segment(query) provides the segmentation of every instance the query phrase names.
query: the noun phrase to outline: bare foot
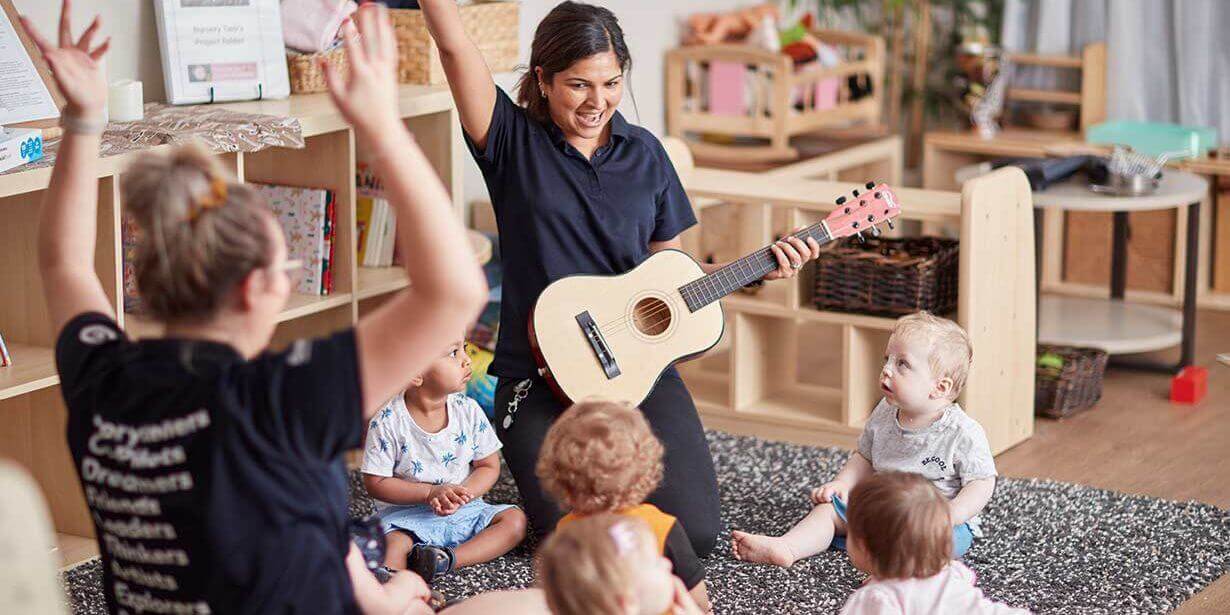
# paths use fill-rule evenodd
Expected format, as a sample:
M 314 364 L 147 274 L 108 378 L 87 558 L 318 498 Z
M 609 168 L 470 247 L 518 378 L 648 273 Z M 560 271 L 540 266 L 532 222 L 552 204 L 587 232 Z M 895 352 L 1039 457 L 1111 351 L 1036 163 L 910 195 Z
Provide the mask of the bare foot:
M 792 566 L 796 559 L 791 548 L 783 538 L 761 535 L 749 534 L 735 529 L 732 534 L 733 553 L 736 559 L 749 562 L 770 564 L 786 568 Z

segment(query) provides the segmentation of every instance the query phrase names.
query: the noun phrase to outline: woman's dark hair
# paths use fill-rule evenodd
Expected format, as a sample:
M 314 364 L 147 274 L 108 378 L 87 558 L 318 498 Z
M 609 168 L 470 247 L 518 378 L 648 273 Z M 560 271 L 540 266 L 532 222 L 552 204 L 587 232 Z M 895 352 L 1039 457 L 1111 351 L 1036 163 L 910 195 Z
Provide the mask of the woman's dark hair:
M 543 80 L 550 82 L 556 73 L 565 70 L 576 62 L 593 55 L 609 51 L 613 53 L 625 75 L 631 68 L 631 58 L 617 19 L 611 11 L 605 8 L 566 0 L 554 8 L 538 24 L 532 44 L 528 68 L 519 81 L 517 92 L 517 101 L 525 107 L 530 117 L 540 122 L 549 122 L 548 103 L 541 94 L 535 68 L 541 68 Z

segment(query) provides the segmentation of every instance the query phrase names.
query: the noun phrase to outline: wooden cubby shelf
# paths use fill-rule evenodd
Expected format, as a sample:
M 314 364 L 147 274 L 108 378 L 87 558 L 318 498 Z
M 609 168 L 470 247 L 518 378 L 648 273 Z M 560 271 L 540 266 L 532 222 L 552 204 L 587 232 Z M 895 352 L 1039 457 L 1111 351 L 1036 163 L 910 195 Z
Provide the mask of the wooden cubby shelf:
M 38 390 L 58 385 L 59 379 L 55 366 L 53 348 L 11 343 L 7 346 L 14 364 L 9 368 L 0 368 L 0 399 L 11 398 Z
M 91 522 L 64 438 L 66 416 L 53 357 L 54 335 L 43 306 L 43 292 L 37 264 L 37 229 L 42 200 L 51 175 L 50 168 L 0 174 L 0 289 L 0 327 L 15 364 L 0 369 L 0 458 L 10 458 L 24 466 L 38 482 L 53 517 L 61 562 L 66 568 L 97 555 Z M 223 105 L 234 110 L 296 118 L 306 141 L 303 149 L 271 148 L 251 153 L 218 153 L 221 162 L 242 181 L 329 189 L 334 192 L 338 223 L 333 265 L 334 292 L 327 296 L 292 295 L 281 315 L 271 345 L 277 349 L 300 337 L 323 335 L 354 324 L 366 305 L 408 285 L 402 268 L 368 269 L 357 266 L 355 254 L 355 169 L 363 159 L 363 147 L 324 93 L 273 100 Z M 400 108 L 405 122 L 451 193 L 457 214 L 461 218 L 462 147 L 459 123 L 447 87 L 406 85 L 400 88 Z M 121 220 L 123 213 L 118 177 L 133 157 L 131 153 L 100 160 L 96 268 L 120 324 L 133 338 L 157 335 L 161 325 L 123 310 Z M 474 240 L 476 257 L 490 256 L 490 243 L 481 238 Z
M 679 365 L 707 427 L 809 444 L 853 447 L 872 409 L 881 398 L 877 380 L 894 318 L 819 310 L 812 307 L 813 267 L 807 266 L 795 283 L 770 283 L 751 294 L 738 293 L 723 299 L 728 339 L 717 355 Z M 1018 169 L 999 171 L 967 183 L 961 193 L 895 188 L 902 205 L 901 223 L 891 237 L 918 233 L 926 223 L 959 229 L 961 247 L 957 313 L 949 314 L 968 331 L 975 350 L 975 361 L 961 400 L 964 408 L 985 427 L 994 453 L 999 453 L 1031 436 L 1033 428 L 1035 317 L 1032 204 L 1027 180 Z M 716 254 L 718 262 L 758 249 L 793 229 L 822 220 L 836 206 L 832 201 L 863 184 L 810 178 L 853 175 L 834 161 L 808 161 L 787 169 L 761 174 L 692 167 L 679 157 L 673 158 L 703 222 L 684 236 L 685 248 L 698 255 Z

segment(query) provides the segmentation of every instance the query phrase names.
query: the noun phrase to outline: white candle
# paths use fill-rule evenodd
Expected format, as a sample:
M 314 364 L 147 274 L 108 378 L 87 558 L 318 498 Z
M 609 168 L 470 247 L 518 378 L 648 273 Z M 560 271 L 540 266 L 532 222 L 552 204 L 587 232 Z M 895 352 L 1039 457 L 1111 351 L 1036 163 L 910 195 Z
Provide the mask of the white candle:
M 139 120 L 143 118 L 143 91 L 142 82 L 129 79 L 114 81 L 110 86 L 108 102 L 110 121 L 123 122 Z

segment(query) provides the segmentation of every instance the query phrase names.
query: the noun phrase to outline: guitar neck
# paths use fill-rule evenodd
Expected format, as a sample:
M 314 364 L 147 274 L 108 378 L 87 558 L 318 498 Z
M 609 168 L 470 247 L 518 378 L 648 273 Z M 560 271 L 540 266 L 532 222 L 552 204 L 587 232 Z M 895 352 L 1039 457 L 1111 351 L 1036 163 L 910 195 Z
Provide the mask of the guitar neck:
M 690 311 L 694 312 L 736 291 L 750 283 L 759 280 L 779 266 L 769 246 L 738 259 L 707 275 L 682 286 L 678 289 L 687 304 Z M 794 233 L 793 236 L 805 241 L 809 238 L 815 239 L 819 244 L 824 244 L 832 240 L 823 221 Z

